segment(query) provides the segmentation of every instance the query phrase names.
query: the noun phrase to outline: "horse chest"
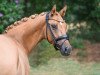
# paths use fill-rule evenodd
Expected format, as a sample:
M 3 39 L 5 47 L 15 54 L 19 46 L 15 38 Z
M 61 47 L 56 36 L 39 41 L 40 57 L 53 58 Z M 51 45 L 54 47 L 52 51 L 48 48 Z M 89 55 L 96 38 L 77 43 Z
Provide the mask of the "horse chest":
M 1 36 L 0 34 L 0 42 L 3 42 L 1 43 L 0 44 L 0 75 L 29 75 L 29 64 L 27 55 L 25 54 L 22 47 L 18 44 L 12 40 L 4 36 Z
M 19 48 L 18 53 L 19 51 L 18 62 L 18 75 L 29 75 L 29 65 L 28 58 Z

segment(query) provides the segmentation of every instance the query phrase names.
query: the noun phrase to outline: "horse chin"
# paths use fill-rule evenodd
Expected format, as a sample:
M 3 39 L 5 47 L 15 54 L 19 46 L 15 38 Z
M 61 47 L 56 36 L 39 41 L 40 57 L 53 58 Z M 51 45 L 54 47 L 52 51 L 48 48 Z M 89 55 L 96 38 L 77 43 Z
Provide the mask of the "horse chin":
M 71 54 L 67 53 L 66 53 L 61 50 L 60 51 L 63 56 L 69 56 Z

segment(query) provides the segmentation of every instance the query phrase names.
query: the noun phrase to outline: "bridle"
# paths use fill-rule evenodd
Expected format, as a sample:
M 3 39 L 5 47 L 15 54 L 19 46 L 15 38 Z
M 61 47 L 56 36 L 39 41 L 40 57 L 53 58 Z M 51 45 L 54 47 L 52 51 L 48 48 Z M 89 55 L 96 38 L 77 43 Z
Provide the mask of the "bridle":
M 69 37 L 66 35 L 58 36 L 60 37 L 56 38 L 52 31 L 51 26 L 50 28 L 50 23 L 47 21 L 51 20 L 49 18 L 49 11 L 46 15 L 46 36 L 48 41 L 48 35 L 47 37 L 48 33 L 47 35 L 47 29 L 49 29 L 51 34 L 52 39 L 54 43 L 54 47 L 57 51 L 58 50 L 60 49 L 62 44 L 64 44 L 65 41 L 60 45 L 59 46 L 58 41 L 63 40 L 61 39 L 69 40 Z M 51 19 L 59 22 L 62 22 L 54 19 L 53 19 Z

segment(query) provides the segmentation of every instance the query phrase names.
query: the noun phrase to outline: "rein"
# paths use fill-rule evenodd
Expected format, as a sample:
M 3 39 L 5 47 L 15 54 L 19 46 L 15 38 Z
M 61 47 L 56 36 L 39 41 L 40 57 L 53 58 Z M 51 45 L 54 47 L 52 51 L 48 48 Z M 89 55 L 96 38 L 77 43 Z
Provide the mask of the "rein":
M 52 28 L 51 30 L 50 23 L 47 21 L 52 20 L 54 20 L 58 22 L 62 22 L 62 23 L 64 22 L 53 19 L 49 19 L 49 11 L 46 15 L 46 36 L 48 41 L 47 33 L 47 29 L 49 29 L 51 34 L 51 36 L 53 40 L 54 44 L 54 48 L 57 50 L 61 49 L 60 48 L 60 44 L 59 46 L 58 41 L 63 40 L 61 39 L 65 39 L 65 40 L 62 44 L 67 40 L 69 40 L 69 37 L 66 35 L 59 36 L 57 39 L 53 33 Z

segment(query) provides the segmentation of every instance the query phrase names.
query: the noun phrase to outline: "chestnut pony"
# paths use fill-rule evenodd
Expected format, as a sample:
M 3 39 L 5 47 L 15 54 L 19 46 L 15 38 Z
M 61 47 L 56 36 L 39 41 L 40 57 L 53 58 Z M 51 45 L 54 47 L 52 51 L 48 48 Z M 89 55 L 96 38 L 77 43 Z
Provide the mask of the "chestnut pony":
M 38 44 L 41 40 L 46 39 L 52 44 L 53 44 L 54 47 L 61 52 L 61 54 L 66 56 L 70 54 L 71 50 L 72 49 L 68 39 L 68 37 L 66 33 L 67 29 L 68 29 L 66 24 L 62 17 L 64 17 L 67 7 L 66 5 L 60 12 L 58 12 L 56 11 L 56 7 L 55 4 L 50 12 L 48 12 L 42 13 L 38 15 L 39 14 L 31 15 L 31 16 L 27 18 L 27 17 L 24 18 L 19 21 L 18 21 L 11 25 L 6 28 L 5 33 L 1 34 L 0 37 L 0 75 L 29 75 L 29 65 L 28 56 L 33 48 Z

